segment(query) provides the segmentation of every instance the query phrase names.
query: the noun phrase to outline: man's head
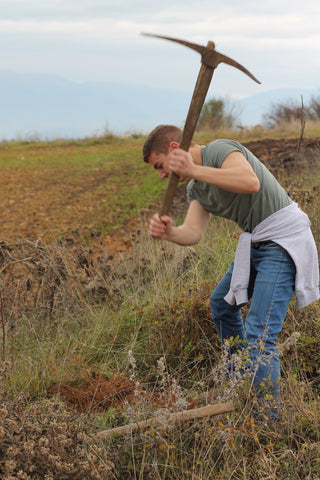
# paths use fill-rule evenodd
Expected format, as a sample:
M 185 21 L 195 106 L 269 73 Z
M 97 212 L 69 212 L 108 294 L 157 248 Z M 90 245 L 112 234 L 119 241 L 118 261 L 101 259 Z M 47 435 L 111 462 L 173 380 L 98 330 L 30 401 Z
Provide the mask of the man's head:
M 149 163 L 149 158 L 151 153 L 153 152 L 157 154 L 163 153 L 164 154 L 168 154 L 170 145 L 173 142 L 179 144 L 181 140 L 182 134 L 181 129 L 175 126 L 171 125 L 159 125 L 151 131 L 146 140 L 143 147 L 143 158 L 146 163 Z

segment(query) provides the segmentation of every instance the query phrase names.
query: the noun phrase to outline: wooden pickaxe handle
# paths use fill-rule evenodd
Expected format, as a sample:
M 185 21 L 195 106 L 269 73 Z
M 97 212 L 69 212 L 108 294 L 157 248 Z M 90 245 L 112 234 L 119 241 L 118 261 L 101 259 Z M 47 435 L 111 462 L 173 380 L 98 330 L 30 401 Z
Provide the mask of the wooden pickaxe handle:
M 223 62 L 240 70 L 256 82 L 260 83 L 246 68 L 234 60 L 216 51 L 214 42 L 209 41 L 206 47 L 180 39 L 159 35 L 144 33 L 142 35 L 160 38 L 179 43 L 196 51 L 201 54 L 202 60 L 202 64 L 200 69 L 183 131 L 182 137 L 179 147 L 188 152 L 192 140 L 203 105 L 209 88 L 213 73 L 218 64 Z M 160 216 L 169 214 L 177 185 L 179 181 L 179 176 L 173 172 L 170 175 L 166 191 L 163 198 L 159 213 Z
M 189 150 L 201 111 L 207 94 L 215 68 L 202 64 L 198 76 L 185 123 L 179 147 L 185 151 Z M 171 171 L 165 193 L 163 197 L 159 212 L 159 216 L 168 215 L 174 198 L 175 193 L 179 180 L 179 176 L 175 173 Z M 208 42 L 207 48 L 211 48 L 214 49 L 214 45 L 212 42 Z

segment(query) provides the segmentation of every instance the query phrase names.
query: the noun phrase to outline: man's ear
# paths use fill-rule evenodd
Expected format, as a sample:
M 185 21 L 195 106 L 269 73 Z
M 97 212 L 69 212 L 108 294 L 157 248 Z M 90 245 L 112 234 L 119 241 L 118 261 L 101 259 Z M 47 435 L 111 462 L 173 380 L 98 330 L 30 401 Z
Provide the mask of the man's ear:
M 176 141 L 171 141 L 169 145 L 169 151 L 170 151 L 176 148 L 179 148 L 179 143 L 175 142 Z

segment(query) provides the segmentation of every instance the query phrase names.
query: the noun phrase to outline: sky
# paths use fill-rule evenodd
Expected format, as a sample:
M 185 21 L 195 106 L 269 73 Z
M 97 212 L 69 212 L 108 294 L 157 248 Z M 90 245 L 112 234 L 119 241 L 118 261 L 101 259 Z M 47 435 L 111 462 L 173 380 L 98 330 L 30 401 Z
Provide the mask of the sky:
M 320 88 L 320 0 L 269 0 L 262 2 L 255 0 L 66 0 L 0 0 L 0 69 L 23 73 L 35 73 L 54 74 L 80 83 L 94 81 L 153 86 L 192 92 L 200 66 L 200 54 L 185 47 L 168 41 L 142 36 L 141 32 L 168 35 L 204 45 L 210 40 L 214 42 L 217 50 L 239 62 L 261 81 L 261 85 L 254 83 L 249 77 L 229 66 L 220 63 L 214 74 L 210 89 L 212 95 L 240 98 L 273 89 L 294 87 L 316 89 Z

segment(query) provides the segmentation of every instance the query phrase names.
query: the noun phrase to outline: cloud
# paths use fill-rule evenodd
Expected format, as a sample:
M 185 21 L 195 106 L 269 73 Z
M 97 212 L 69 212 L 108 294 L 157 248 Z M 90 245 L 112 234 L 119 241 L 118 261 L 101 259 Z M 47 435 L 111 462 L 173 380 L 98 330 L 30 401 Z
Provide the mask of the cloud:
M 140 31 L 175 36 L 205 45 L 208 40 L 213 40 L 218 50 L 241 63 L 263 82 L 260 89 L 284 86 L 304 86 L 314 88 L 317 84 L 319 76 L 320 16 L 320 2 L 305 0 L 302 7 L 300 0 L 269 0 L 263 3 L 252 0 L 230 0 L 223 2 L 216 0 L 163 0 L 159 2 L 142 0 L 0 0 L 1 9 L 0 30 L 0 42 L 7 47 L 1 54 L 1 68 L 32 72 L 55 73 L 77 81 L 98 80 L 136 83 L 189 90 L 193 88 L 199 64 L 197 54 L 183 47 L 160 40 L 140 37 Z M 241 96 L 257 87 L 251 85 L 242 73 L 231 71 L 229 67 L 221 66 L 215 78 L 215 86 L 220 92 Z

